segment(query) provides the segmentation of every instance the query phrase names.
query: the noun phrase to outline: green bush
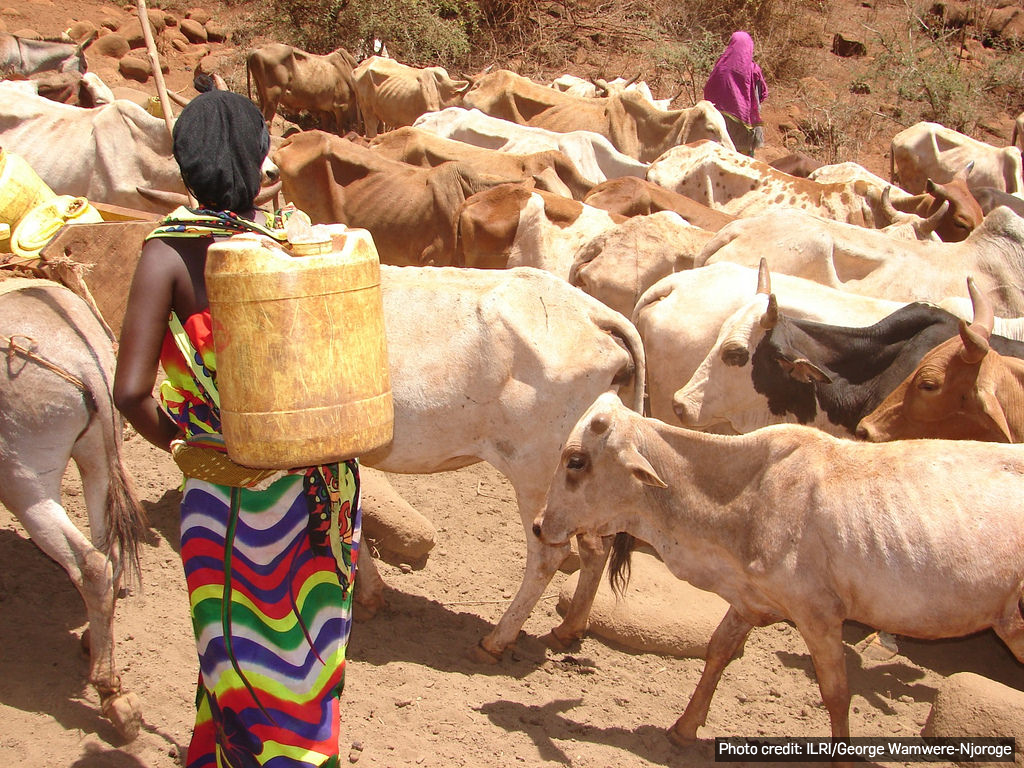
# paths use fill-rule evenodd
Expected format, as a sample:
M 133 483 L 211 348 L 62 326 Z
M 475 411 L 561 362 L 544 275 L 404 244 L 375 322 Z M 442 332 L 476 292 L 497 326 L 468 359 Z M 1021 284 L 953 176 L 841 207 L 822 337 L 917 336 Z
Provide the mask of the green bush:
M 281 29 L 287 31 L 290 42 L 311 52 L 325 53 L 340 46 L 354 52 L 369 53 L 374 39 L 384 40 L 392 56 L 414 66 L 457 63 L 465 59 L 470 51 L 470 39 L 476 33 L 481 13 L 474 0 L 274 0 L 271 6 L 271 22 Z

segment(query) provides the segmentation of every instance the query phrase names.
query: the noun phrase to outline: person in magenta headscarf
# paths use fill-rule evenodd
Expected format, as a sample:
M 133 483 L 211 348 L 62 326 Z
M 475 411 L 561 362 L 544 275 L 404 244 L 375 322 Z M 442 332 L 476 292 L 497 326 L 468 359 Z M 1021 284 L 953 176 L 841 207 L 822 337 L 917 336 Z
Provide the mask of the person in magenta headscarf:
M 717 61 L 710 74 L 704 89 L 704 98 L 714 104 L 725 117 L 728 131 L 738 151 L 753 157 L 755 148 L 764 145 L 759 104 L 768 96 L 768 88 L 760 66 L 753 60 L 754 44 L 750 35 L 744 31 L 736 31 L 732 35 L 726 48 Z

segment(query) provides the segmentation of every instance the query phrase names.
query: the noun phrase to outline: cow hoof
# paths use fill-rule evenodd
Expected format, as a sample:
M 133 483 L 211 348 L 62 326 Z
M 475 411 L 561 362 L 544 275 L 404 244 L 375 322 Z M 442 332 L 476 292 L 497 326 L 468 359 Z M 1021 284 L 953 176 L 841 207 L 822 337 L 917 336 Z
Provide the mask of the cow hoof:
M 695 731 L 691 734 L 678 729 L 674 726 L 666 731 L 668 738 L 675 746 L 683 748 L 692 746 L 698 742 Z
M 138 696 L 133 692 L 126 692 L 112 696 L 104 701 L 102 705 L 102 713 L 114 726 L 120 735 L 128 742 L 133 741 L 139 734 L 141 727 L 141 702 Z
M 550 649 L 556 651 L 565 651 L 581 640 L 580 636 L 571 635 L 566 638 L 562 638 L 557 632 L 557 628 L 552 630 L 542 638 L 545 645 Z
M 486 648 L 482 640 L 470 650 L 469 657 L 475 662 L 491 665 L 497 665 L 502 659 L 503 655 L 503 651 L 493 652 Z
M 382 598 L 378 598 L 361 602 L 356 599 L 353 603 L 353 618 L 357 621 L 367 621 L 374 618 L 380 610 L 387 607 L 387 601 Z

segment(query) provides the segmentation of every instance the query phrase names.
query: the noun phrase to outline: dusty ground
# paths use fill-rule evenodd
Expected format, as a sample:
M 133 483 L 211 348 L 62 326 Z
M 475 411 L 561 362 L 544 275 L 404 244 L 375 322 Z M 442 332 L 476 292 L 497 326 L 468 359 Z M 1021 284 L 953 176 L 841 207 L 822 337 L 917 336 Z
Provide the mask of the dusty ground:
M 509 485 L 485 464 L 452 473 L 395 479 L 395 486 L 439 528 L 439 543 L 421 570 L 381 565 L 391 606 L 375 618 L 354 626 L 342 720 L 342 754 L 361 766 L 595 766 L 701 766 L 713 763 L 710 738 L 729 735 L 823 735 L 829 730 L 805 646 L 793 628 L 784 625 L 753 631 L 745 655 L 726 670 L 699 746 L 685 751 L 672 749 L 662 733 L 681 712 L 699 676 L 703 662 L 624 651 L 591 637 L 569 653 L 551 652 L 537 639 L 559 622 L 555 607 L 560 573 L 529 620 L 517 648 L 499 667 L 485 667 L 468 660 L 467 652 L 502 613 L 518 585 L 523 568 L 524 538 Z M 53 767 L 176 768 L 190 733 L 197 668 L 177 547 L 178 474 L 170 459 L 137 438 L 127 442 L 128 469 L 136 479 L 149 516 L 150 530 L 143 552 L 144 589 L 118 603 L 117 658 L 125 685 L 141 696 L 145 729 L 135 742 L 125 745 L 98 712 L 98 697 L 84 684 L 88 663 L 79 646 L 85 610 L 65 574 L 31 543 L 6 509 L 0 517 L 0 766 Z M 847 655 L 853 693 L 852 730 L 857 735 L 919 735 L 941 679 L 957 671 L 973 671 L 1024 690 L 1024 670 L 990 634 L 959 641 L 920 643 L 899 639 L 900 654 L 886 661 L 853 649 L 868 630 L 850 626 Z M 32 26 L 45 35 L 61 31 L 70 20 L 128 13 L 113 4 L 27 0 L 0 12 L 8 31 Z M 767 112 L 771 145 L 797 103 L 778 90 Z M 187 89 L 198 53 L 178 58 L 167 80 L 171 88 Z M 884 140 L 862 149 L 862 162 L 877 173 L 887 172 Z M 86 524 L 74 470 L 66 481 L 66 503 L 80 525 Z M 93 67 L 120 84 L 105 68 Z

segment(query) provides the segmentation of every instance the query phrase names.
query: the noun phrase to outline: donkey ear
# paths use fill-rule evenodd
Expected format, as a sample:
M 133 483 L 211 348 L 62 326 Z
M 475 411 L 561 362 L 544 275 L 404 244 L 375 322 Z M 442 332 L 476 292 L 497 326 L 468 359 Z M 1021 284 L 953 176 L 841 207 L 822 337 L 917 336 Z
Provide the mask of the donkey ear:
M 625 465 L 632 475 L 645 484 L 661 488 L 667 488 L 668 486 L 658 475 L 648 460 L 640 453 L 635 449 L 630 449 L 625 459 Z

